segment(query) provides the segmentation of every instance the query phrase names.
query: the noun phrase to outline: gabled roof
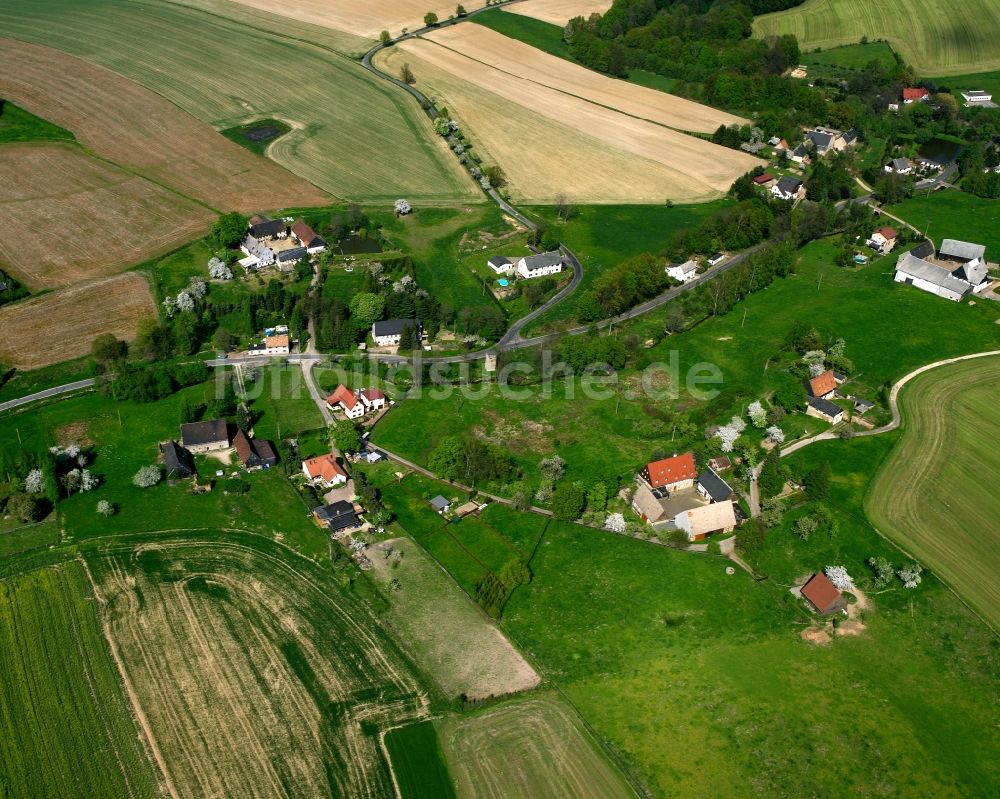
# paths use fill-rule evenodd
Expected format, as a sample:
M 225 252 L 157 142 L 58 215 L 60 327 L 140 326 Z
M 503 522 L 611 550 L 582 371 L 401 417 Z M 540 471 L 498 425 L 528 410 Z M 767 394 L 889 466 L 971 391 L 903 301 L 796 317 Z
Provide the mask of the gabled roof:
M 633 504 L 647 520 L 654 523 L 660 520 L 664 516 L 664 511 L 659 499 L 655 497 L 650 489 L 644 484 L 640 483 L 633 497 Z
M 164 456 L 164 464 L 168 475 L 172 473 L 182 476 L 187 476 L 193 474 L 195 470 L 192 454 L 186 449 L 178 444 L 174 441 L 168 441 L 162 445 L 162 449 Z
M 840 592 L 823 572 L 817 572 L 801 588 L 801 595 L 815 606 L 820 613 L 826 613 L 842 597 Z
M 326 398 L 326 402 L 331 406 L 341 404 L 348 410 L 352 409 L 359 401 L 355 393 L 341 383 L 336 388 L 333 393 Z
M 284 232 L 285 228 L 285 223 L 281 220 L 271 220 L 263 216 L 259 217 L 254 217 L 263 220 L 249 226 L 249 233 L 256 238 L 269 237 L 274 237 Z
M 437 510 L 443 510 L 450 506 L 450 502 L 446 498 L 441 495 L 438 495 L 430 500 L 430 504 Z
M 917 100 L 922 99 L 925 97 L 930 95 L 927 89 L 921 87 L 913 88 L 908 87 L 903 89 L 902 94 L 904 100 Z
M 813 397 L 820 397 L 836 389 L 837 384 L 836 379 L 832 370 L 829 370 L 809 380 L 809 385 L 810 392 Z
M 501 267 L 506 266 L 512 263 L 510 259 L 506 257 L 502 256 L 494 256 L 488 259 L 488 265 L 495 267 Z
M 839 414 L 843 413 L 843 409 L 831 401 L 818 397 L 810 398 L 807 404 L 824 415 L 831 418 L 835 418 Z
M 769 182 L 775 179 L 773 175 L 766 172 L 762 174 L 753 178 L 753 182 L 757 184 L 761 184 Z
M 350 527 L 355 527 L 359 525 L 359 519 L 352 503 L 344 499 L 328 505 L 315 508 L 313 512 L 317 519 L 326 525 L 330 529 L 334 531 Z
M 984 245 L 958 240 L 948 239 L 944 239 L 938 251 L 941 256 L 969 261 L 976 259 L 983 259 L 986 249 Z
M 882 227 L 875 231 L 875 234 L 878 234 L 888 241 L 897 238 L 897 231 L 891 227 Z
M 681 455 L 676 455 L 672 457 L 649 463 L 646 468 L 649 475 L 649 484 L 655 488 L 668 485 L 685 480 L 692 480 L 697 477 L 697 473 L 693 453 L 689 452 Z
M 846 144 L 850 144 L 855 141 L 858 137 L 858 132 L 852 128 L 842 134 L 842 139 Z
M 361 396 L 368 400 L 370 402 L 386 399 L 386 395 L 380 390 L 376 388 L 367 388 L 360 392 Z
M 300 260 L 302 258 L 307 257 L 308 253 L 306 247 L 302 246 L 303 247 L 295 247 L 280 251 L 277 254 L 277 258 L 278 262 L 283 263 Z
M 336 476 L 340 475 L 346 479 L 348 474 L 342 469 L 332 454 L 326 454 L 306 460 L 303 464 L 307 473 L 311 479 L 321 479 L 328 483 L 333 481 Z
M 522 259 L 527 270 L 532 271 L 544 268 L 558 264 L 562 264 L 563 260 L 561 253 L 557 252 L 552 252 L 529 256 Z
M 325 240 L 318 236 L 312 228 L 301 219 L 299 219 L 292 226 L 292 233 L 308 248 L 320 246 L 326 246 Z
M 257 454 L 249 438 L 242 429 L 239 429 L 233 439 L 233 444 L 236 450 L 239 461 L 245 466 L 258 458 Z
M 267 348 L 272 348 L 289 347 L 289 336 L 286 334 L 279 335 L 267 336 L 264 343 Z
M 709 468 L 699 476 L 698 480 L 699 484 L 712 500 L 716 502 L 722 502 L 730 498 L 734 492 L 727 482 L 716 473 L 713 469 Z
M 690 535 L 700 535 L 712 533 L 736 525 L 736 520 L 734 507 L 732 501 L 722 501 L 694 508 L 680 515 L 686 517 L 688 531 Z
M 897 262 L 897 271 L 901 272 L 912 277 L 920 279 L 939 287 L 963 296 L 971 291 L 972 287 L 970 283 L 955 276 L 947 270 L 913 255 L 911 251 L 903 254 Z
M 272 464 L 277 462 L 277 455 L 270 441 L 261 439 L 253 439 L 252 444 L 262 462 L 267 462 Z
M 802 142 L 794 149 L 793 154 L 794 156 L 803 157 L 807 156 L 810 153 L 804 142 Z
M 417 319 L 410 318 L 406 319 L 393 319 L 374 322 L 372 330 L 375 337 L 400 335 L 405 328 L 415 329 L 419 327 L 419 322 Z
M 796 178 L 789 176 L 782 176 L 777 183 L 777 190 L 783 194 L 796 194 L 802 185 L 802 181 Z
M 892 169 L 898 172 L 906 170 L 911 168 L 911 163 L 907 158 L 900 157 L 892 159 L 891 163 Z
M 180 425 L 183 446 L 195 446 L 209 444 L 224 441 L 228 443 L 228 431 L 226 419 L 216 419 Z
M 807 133 L 807 138 L 813 142 L 819 149 L 828 149 L 831 145 L 833 141 L 833 137 L 831 134 L 814 130 Z

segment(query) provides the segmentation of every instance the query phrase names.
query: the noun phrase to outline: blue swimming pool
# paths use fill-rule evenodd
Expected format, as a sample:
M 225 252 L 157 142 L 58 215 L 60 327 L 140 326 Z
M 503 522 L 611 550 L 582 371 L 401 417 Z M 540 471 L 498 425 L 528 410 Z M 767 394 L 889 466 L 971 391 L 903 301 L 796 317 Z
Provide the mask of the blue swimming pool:
M 500 286 L 505 287 L 509 286 L 509 281 L 505 278 L 499 278 L 498 282 Z

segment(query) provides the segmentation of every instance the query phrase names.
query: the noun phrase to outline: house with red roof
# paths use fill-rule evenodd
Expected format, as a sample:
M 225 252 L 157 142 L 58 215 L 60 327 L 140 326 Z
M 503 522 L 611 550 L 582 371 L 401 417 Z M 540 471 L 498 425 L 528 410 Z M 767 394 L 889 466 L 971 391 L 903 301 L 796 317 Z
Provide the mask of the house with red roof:
M 361 390 L 357 395 L 367 411 L 376 411 L 384 408 L 387 404 L 387 400 L 386 396 L 381 390 L 374 388 L 369 388 Z
M 326 454 L 303 461 L 302 466 L 303 472 L 311 483 L 326 488 L 331 488 L 346 483 L 348 479 L 348 475 L 338 463 L 332 454 Z
M 811 398 L 828 399 L 834 396 L 838 383 L 832 370 L 828 370 L 809 380 L 808 385 Z
M 803 598 L 819 613 L 823 615 L 829 615 L 846 609 L 847 605 L 846 599 L 823 572 L 817 572 L 810 577 L 800 590 Z
M 874 232 L 867 242 L 868 246 L 877 252 L 883 255 L 888 254 L 895 246 L 897 239 L 897 231 L 891 227 L 882 227 Z
M 298 241 L 299 245 L 306 248 L 308 254 L 312 254 L 323 252 L 327 245 L 325 240 L 316 234 L 312 228 L 300 218 L 292 225 L 291 230 L 294 239 Z
M 366 413 L 366 407 L 364 403 L 357 394 L 342 384 L 339 384 L 332 394 L 325 398 L 325 402 L 330 409 L 335 411 L 339 410 L 349 419 L 360 418 Z
M 639 478 L 651 489 L 664 489 L 671 491 L 693 487 L 698 476 L 693 453 L 689 452 L 649 463 L 640 471 Z
M 909 88 L 910 87 L 902 89 L 902 98 L 904 104 L 911 104 L 915 102 L 923 102 L 930 99 L 930 92 L 925 88 L 921 87 Z

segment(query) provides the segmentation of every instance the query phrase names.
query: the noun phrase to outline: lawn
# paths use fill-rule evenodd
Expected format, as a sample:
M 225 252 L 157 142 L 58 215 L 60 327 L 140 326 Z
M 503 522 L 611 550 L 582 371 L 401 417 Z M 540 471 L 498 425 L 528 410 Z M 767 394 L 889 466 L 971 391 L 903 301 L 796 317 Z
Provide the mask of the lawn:
M 988 260 L 994 262 L 1000 259 L 1000 201 L 981 198 L 953 189 L 949 189 L 912 198 L 889 208 L 892 213 L 907 221 L 930 236 L 938 247 L 944 238 L 953 238 L 979 243 L 986 246 Z
M 73 360 L 61 361 L 46 367 L 32 370 L 10 370 L 6 375 L 0 376 L 0 402 L 18 398 L 49 388 L 85 379 L 91 376 L 90 358 L 78 358 Z
M 546 223 L 551 233 L 575 253 L 584 267 L 584 279 L 576 294 L 585 291 L 597 276 L 629 257 L 645 253 L 659 254 L 678 230 L 697 225 L 702 220 L 730 204 L 729 200 L 719 200 L 706 203 L 668 207 L 664 205 L 634 206 L 579 206 L 569 221 L 561 222 L 554 208 L 534 207 L 529 210 Z M 573 318 L 575 305 L 572 297 L 545 314 L 531 325 L 529 335 Z
M 0 558 L 5 558 L 23 552 L 47 548 L 58 543 L 60 537 L 58 521 L 56 514 L 52 514 L 43 521 L 27 525 L 12 519 L 0 519 Z
M 276 364 L 261 367 L 260 378 L 256 383 L 247 386 L 247 395 L 251 402 L 252 413 L 261 415 L 254 421 L 254 431 L 257 436 L 274 440 L 296 437 L 306 432 L 323 429 L 324 421 L 305 383 L 302 369 L 296 365 L 286 366 Z
M 394 729 L 386 734 L 385 742 L 402 799 L 454 799 L 455 793 L 452 780 L 443 759 L 443 755 L 433 723 L 428 720 L 408 726 Z
M 992 437 L 982 433 L 1000 422 L 995 392 L 1000 376 L 1000 356 L 941 367 L 918 377 L 902 391 L 903 435 L 874 481 L 865 507 L 878 529 L 939 574 L 994 627 L 1000 627 L 1000 586 L 989 575 L 1000 574 L 1000 501 L 994 488 L 1000 476 L 1000 454 Z
M 247 15 L 234 4 L 212 5 L 212 12 L 186 5 L 156 1 L 138 4 L 124 0 L 107 0 L 96 15 L 89 0 L 12 0 L 4 4 L 0 19 L 5 35 L 52 47 L 107 67 L 155 91 L 194 116 L 221 130 L 268 117 L 295 122 L 294 130 L 275 141 L 268 154 L 272 159 L 334 196 L 388 205 L 401 196 L 416 202 L 463 202 L 480 199 L 482 194 L 448 149 L 416 102 L 340 53 L 333 31 L 271 16 Z
M 0 98 L 0 144 L 13 142 L 34 141 L 74 141 L 75 137 L 70 131 L 36 116 L 10 102 Z
M 787 591 L 790 580 L 783 573 L 758 584 L 740 570 L 726 575 L 726 562 L 579 527 L 552 523 L 532 561 L 533 581 L 515 592 L 505 611 L 505 629 L 592 727 L 604 744 L 627 761 L 654 796 L 829 796 L 833 785 L 836 795 L 991 796 L 998 781 L 996 740 L 980 733 L 996 724 L 994 636 L 938 582 L 928 577 L 917 591 L 874 596 L 877 612 L 864 617 L 868 628 L 861 636 L 837 638 L 827 647 L 816 647 L 799 639 L 809 616 Z M 839 535 L 860 537 L 840 550 L 877 554 L 887 547 L 869 528 L 844 524 Z M 812 570 L 822 567 L 829 547 L 811 540 L 799 557 Z M 846 476 L 839 457 L 853 442 L 832 442 L 823 454 L 838 480 Z M 835 511 L 863 516 L 860 491 L 853 489 Z M 854 558 L 845 561 L 852 573 L 864 568 Z
M 937 86 L 951 90 L 958 98 L 958 93 L 964 90 L 983 90 L 991 93 L 995 98 L 1000 97 L 1000 70 L 985 72 L 978 72 L 970 74 L 952 75 L 930 78 Z
M 518 14 L 510 14 L 499 8 L 474 16 L 472 21 L 504 35 L 523 42 L 552 55 L 572 61 L 569 45 L 563 40 L 563 29 L 549 22 Z
M 864 37 L 878 36 L 887 40 L 918 73 L 947 75 L 1000 68 L 1000 55 L 992 35 L 1000 26 L 1000 6 L 990 0 L 975 0 L 957 5 L 927 0 L 808 0 L 797 7 L 757 17 L 752 25 L 756 36 L 794 34 L 803 50 L 826 49 L 857 43 Z
M 95 601 L 81 565 L 72 562 L 0 581 L 0 738 L 0 784 L 7 796 L 109 797 L 113 796 L 156 797 L 163 795 L 101 631 Z
M 803 53 L 800 57 L 801 62 L 808 66 L 818 66 L 846 70 L 860 70 L 865 68 L 873 61 L 878 62 L 883 68 L 891 68 L 896 62 L 891 48 L 886 42 L 870 42 L 872 43 L 846 45 L 825 50 Z

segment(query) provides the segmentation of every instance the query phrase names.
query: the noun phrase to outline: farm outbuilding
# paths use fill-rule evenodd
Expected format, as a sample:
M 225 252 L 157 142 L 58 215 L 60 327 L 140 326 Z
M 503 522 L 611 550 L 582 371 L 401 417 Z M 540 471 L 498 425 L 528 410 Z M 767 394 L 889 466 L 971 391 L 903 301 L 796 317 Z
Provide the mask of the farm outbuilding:
M 813 574 L 801 589 L 801 595 L 818 612 L 823 615 L 829 615 L 846 609 L 847 605 L 846 599 L 825 574 L 821 572 Z

